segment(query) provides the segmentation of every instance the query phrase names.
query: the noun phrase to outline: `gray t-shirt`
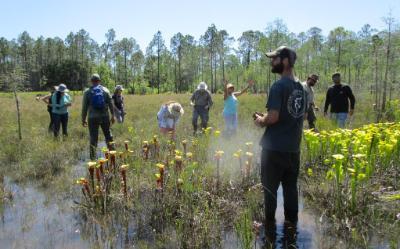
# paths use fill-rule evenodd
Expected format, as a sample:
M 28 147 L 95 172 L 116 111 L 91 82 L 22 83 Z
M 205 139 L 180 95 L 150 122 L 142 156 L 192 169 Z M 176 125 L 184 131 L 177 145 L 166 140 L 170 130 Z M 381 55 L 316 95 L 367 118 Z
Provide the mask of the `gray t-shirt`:
M 301 83 L 292 80 L 286 77 L 283 77 L 274 83 L 271 88 L 266 107 L 268 111 L 273 110 L 279 111 L 279 118 L 278 122 L 266 128 L 265 132 L 260 143 L 263 148 L 268 150 L 284 152 L 299 152 L 303 126 L 303 122 L 307 99 L 306 93 Z

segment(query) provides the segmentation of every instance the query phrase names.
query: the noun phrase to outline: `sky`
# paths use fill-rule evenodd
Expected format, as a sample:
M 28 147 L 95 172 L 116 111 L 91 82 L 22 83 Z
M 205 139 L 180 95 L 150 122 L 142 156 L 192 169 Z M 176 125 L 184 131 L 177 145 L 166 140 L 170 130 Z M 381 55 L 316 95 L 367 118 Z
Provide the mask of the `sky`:
M 317 1 L 303 0 L 270 1 L 262 0 L 200 0 L 196 1 L 190 0 L 98 0 L 94 1 L 90 0 L 0 0 L 1 11 L 0 18 L 0 36 L 9 39 L 17 38 L 20 33 L 27 31 L 34 39 L 41 35 L 45 37 L 59 37 L 63 39 L 71 32 L 76 32 L 83 28 L 101 45 L 105 40 L 105 33 L 112 27 L 116 32 L 116 40 L 125 37 L 133 37 L 144 51 L 155 34 L 160 29 L 168 47 L 170 38 L 178 32 L 193 35 L 197 41 L 211 24 L 215 24 L 218 29 L 226 29 L 230 36 L 237 38 L 246 30 L 255 30 L 264 31 L 268 24 L 279 18 L 283 20 L 291 32 L 297 33 L 305 31 L 314 26 L 321 28 L 326 36 L 335 27 L 342 26 L 349 30 L 359 31 L 363 25 L 368 23 L 374 28 L 381 30 L 385 28 L 382 18 L 389 15 L 390 10 L 395 19 L 400 22 L 400 0 L 341 0 L 329 1 L 321 0 Z

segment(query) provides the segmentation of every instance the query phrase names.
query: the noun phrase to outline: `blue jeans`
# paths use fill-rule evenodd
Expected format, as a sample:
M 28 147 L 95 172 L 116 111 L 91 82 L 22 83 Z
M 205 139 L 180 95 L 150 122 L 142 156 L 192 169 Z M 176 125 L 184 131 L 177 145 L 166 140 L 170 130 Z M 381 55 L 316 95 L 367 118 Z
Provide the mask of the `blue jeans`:
M 201 127 L 205 129 L 207 128 L 207 124 L 209 119 L 209 110 L 204 107 L 206 106 L 202 106 L 196 105 L 193 110 L 192 123 L 194 131 L 195 133 L 197 130 L 198 126 L 197 124 L 199 116 L 201 120 Z
M 237 113 L 233 114 L 223 114 L 225 122 L 226 130 L 226 132 L 229 134 L 227 135 L 232 134 L 236 133 L 236 132 L 238 124 L 238 120 Z
M 63 135 L 66 136 L 68 136 L 67 128 L 68 124 L 68 113 L 62 114 L 57 114 L 53 113 L 53 119 L 54 125 L 53 123 L 54 132 L 54 136 L 57 137 L 58 137 L 60 126 L 62 126 Z
M 336 121 L 336 122 L 340 128 L 344 128 L 345 126 L 346 121 L 348 113 L 344 112 L 340 112 L 342 113 L 331 113 L 331 119 L 335 121 Z

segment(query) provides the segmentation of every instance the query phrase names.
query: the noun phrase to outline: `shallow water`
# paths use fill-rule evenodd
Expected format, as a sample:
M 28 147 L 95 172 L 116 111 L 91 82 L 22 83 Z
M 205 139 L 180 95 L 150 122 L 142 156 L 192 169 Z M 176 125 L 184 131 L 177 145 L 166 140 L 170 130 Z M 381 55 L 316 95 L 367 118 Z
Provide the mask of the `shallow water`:
M 122 248 L 133 248 L 138 246 L 138 241 L 144 241 L 146 245 L 154 245 L 157 236 L 156 227 L 149 226 L 149 218 L 144 215 L 127 220 L 112 216 L 101 220 L 95 220 L 82 216 L 73 208 L 74 204 L 71 193 L 58 194 L 50 188 L 40 188 L 34 184 L 18 185 L 6 177 L 4 183 L 7 189 L 13 193 L 13 200 L 4 204 L 2 210 L 0 209 L 1 220 L 0 225 L 0 248 Z M 299 220 L 296 239 L 297 248 L 351 248 L 346 242 L 328 234 L 329 226 L 311 211 L 304 206 L 303 199 L 299 197 Z M 283 248 L 282 240 L 285 235 L 283 231 L 283 223 L 284 222 L 282 192 L 280 187 L 278 191 L 277 225 L 277 231 L 276 248 Z M 222 237 L 222 248 L 240 248 L 240 244 L 234 231 L 226 231 Z M 86 172 L 82 161 L 72 171 L 72 176 L 68 179 L 76 179 Z M 370 248 L 390 248 L 375 237 L 370 244 Z M 173 238 L 174 234 L 173 228 L 168 228 L 163 231 Z M 258 238 L 254 248 L 262 248 L 263 244 L 262 240 Z M 171 243 L 164 248 L 176 248 L 177 244 Z M 70 192 L 76 191 L 70 188 Z

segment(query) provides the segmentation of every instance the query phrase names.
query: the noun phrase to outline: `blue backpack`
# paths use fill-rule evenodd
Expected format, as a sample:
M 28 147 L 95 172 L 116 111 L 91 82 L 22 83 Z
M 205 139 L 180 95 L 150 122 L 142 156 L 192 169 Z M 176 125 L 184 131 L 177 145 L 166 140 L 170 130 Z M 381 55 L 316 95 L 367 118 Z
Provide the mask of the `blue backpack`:
M 96 86 L 91 89 L 91 106 L 95 109 L 103 109 L 105 108 L 104 91 L 102 86 L 100 85 Z

